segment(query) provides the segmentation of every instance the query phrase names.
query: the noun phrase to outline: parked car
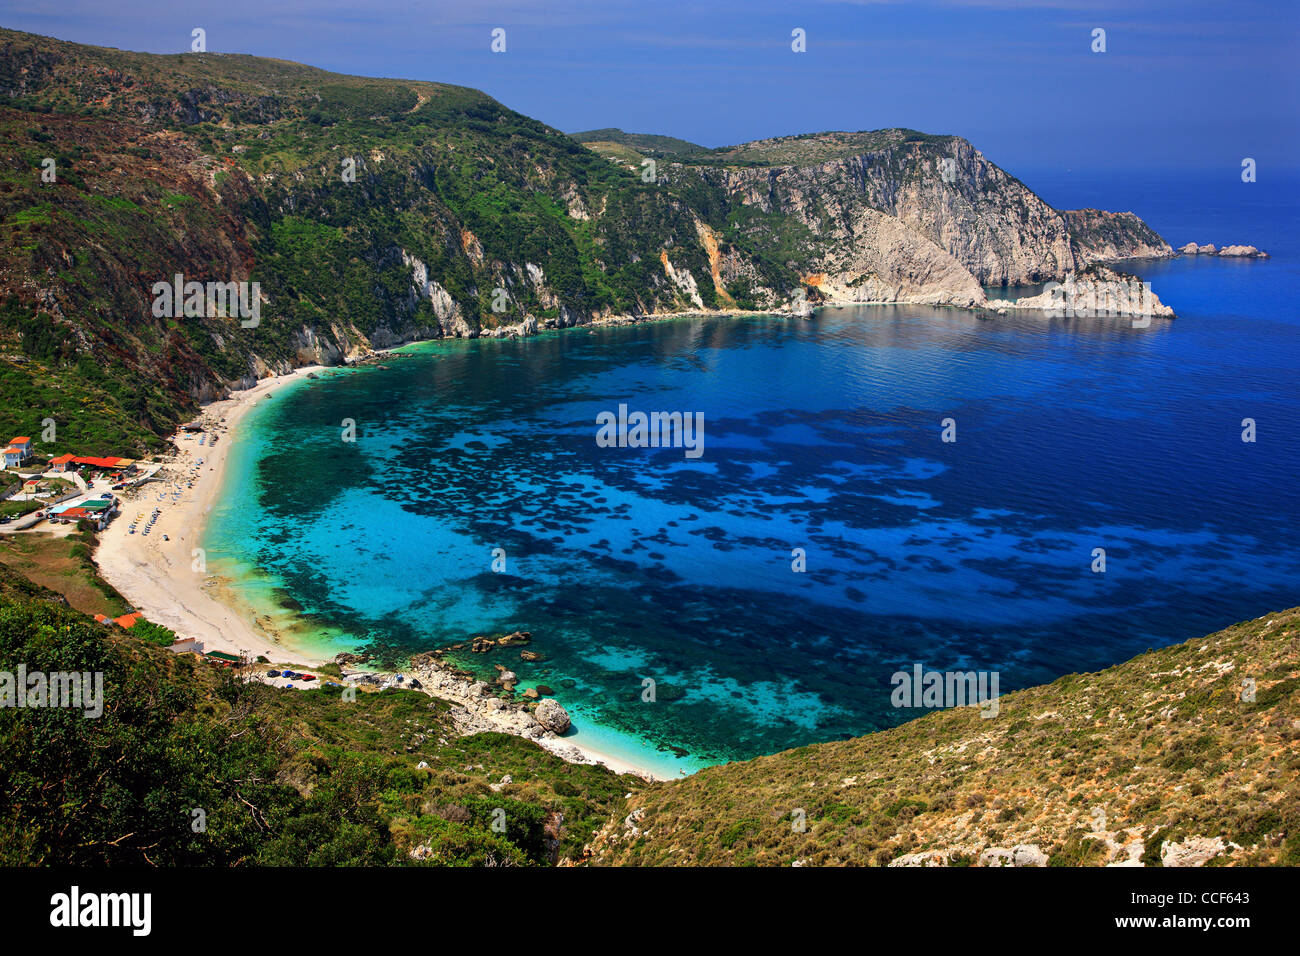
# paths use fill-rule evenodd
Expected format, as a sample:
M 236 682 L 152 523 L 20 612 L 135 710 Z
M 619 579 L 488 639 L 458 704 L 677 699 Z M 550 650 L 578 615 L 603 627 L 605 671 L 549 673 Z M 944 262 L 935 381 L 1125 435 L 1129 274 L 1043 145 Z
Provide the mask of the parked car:
M 316 679 L 314 675 L 304 673 L 299 675 L 299 679 L 305 682 L 312 681 Z
M 281 671 L 273 669 L 267 672 L 266 676 L 269 678 L 276 678 L 281 676 Z

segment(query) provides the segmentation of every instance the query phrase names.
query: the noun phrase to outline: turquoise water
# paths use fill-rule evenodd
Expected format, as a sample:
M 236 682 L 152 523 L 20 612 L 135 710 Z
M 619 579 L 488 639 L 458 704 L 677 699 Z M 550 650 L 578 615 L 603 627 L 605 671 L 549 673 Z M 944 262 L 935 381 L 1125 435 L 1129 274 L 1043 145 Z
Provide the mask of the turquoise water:
M 250 413 L 233 450 L 226 491 L 206 533 L 210 559 L 241 581 L 245 596 L 327 653 L 363 647 L 394 664 L 411 652 L 514 629 L 530 630 L 546 660 L 531 664 L 506 651 L 460 659 L 490 677 L 498 663 L 518 672 L 525 686 L 546 684 L 575 717 L 581 738 L 667 773 L 873 730 L 916 715 L 890 706 L 890 674 L 911 667 L 1000 671 L 1002 692 L 1110 663 L 1300 601 L 1296 358 L 1300 356 L 1295 253 L 1277 237 L 1270 262 L 1187 260 L 1139 267 L 1180 317 L 1139 330 L 1120 320 L 986 317 L 958 310 L 900 306 L 823 310 L 811 322 L 764 318 L 682 320 L 595 331 L 581 329 L 520 340 L 423 343 L 384 369 L 340 370 L 294 386 Z M 633 410 L 704 413 L 704 455 L 692 460 L 679 448 L 605 448 L 596 444 L 596 417 L 625 403 Z M 1240 421 L 1257 420 L 1258 442 L 1242 443 Z M 1266 243 L 1259 229 L 1248 235 L 1186 237 Z M 957 442 L 941 442 L 943 419 L 956 420 Z M 1096 547 L 1107 551 L 1106 573 L 1090 570 Z M 357 441 L 342 441 L 344 419 L 355 420 Z M 794 548 L 804 549 L 807 570 L 792 570 Z M 644 680 L 655 681 L 656 700 L 643 700 Z

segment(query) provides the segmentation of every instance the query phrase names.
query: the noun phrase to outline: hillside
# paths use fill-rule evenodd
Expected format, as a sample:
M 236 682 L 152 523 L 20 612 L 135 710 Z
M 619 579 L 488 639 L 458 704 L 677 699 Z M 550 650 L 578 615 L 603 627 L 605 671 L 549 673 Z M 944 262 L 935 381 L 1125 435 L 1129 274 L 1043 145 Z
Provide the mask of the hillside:
M 800 302 L 900 301 L 975 306 L 986 302 L 981 285 L 1057 279 L 1099 257 L 1166 253 L 1164 242 L 1136 218 L 1060 214 L 960 138 L 905 130 L 813 134 L 708 150 L 671 138 L 600 129 L 602 154 L 471 89 L 432 82 L 344 76 L 284 61 L 229 54 L 151 55 L 85 46 L 0 28 L 0 408 L 0 428 L 37 438 L 37 450 L 127 454 L 152 448 L 198 405 L 266 374 L 308 363 L 336 364 L 376 348 L 429 337 L 527 334 L 613 316 L 732 309 L 786 310 Z M 156 284 L 180 275 L 188 281 L 259 283 L 257 322 L 250 324 L 208 292 L 181 318 L 154 314 Z M 39 440 L 47 417 L 59 425 L 57 443 Z M 652 177 L 642 161 L 656 155 Z
M 145 644 L 131 632 L 101 624 L 69 607 L 64 599 L 0 565 L 0 670 L 103 672 L 103 714 L 88 720 L 77 710 L 4 706 L 0 716 L 0 865 L 520 865 L 549 865 L 575 856 L 620 799 L 641 781 L 617 776 L 602 767 L 569 765 L 524 739 L 495 733 L 456 738 L 446 705 L 413 690 L 360 693 L 349 703 L 335 687 L 296 694 L 237 680 L 235 673 Z M 203 829 L 195 829 L 194 808 L 202 809 Z
M 598 767 L 567 764 L 527 739 L 493 732 L 458 738 L 446 704 L 414 691 L 387 690 L 343 700 L 337 687 L 295 692 L 239 681 L 235 673 L 162 650 L 70 608 L 64 599 L 0 565 L 0 671 L 102 671 L 104 716 L 90 721 L 74 710 L 0 707 L 0 863 L 106 865 L 551 865 L 557 863 L 603 865 L 1251 865 L 1300 864 L 1300 608 L 1270 615 L 1103 670 L 1003 696 L 997 716 L 986 720 L 972 709 L 937 711 L 891 730 L 712 768 L 681 780 L 651 784 Z M 205 830 L 190 827 L 195 807 L 205 810 Z M 1254 679 L 1254 700 L 1241 699 L 1244 679 Z
M 686 779 L 632 794 L 588 848 L 588 862 L 605 865 L 880 865 L 903 866 L 1034 865 L 1300 865 L 1300 609 L 1290 609 L 1141 656 L 1097 673 L 1077 674 L 1001 697 L 998 715 L 986 720 L 973 707 L 938 711 L 893 729 L 848 741 L 820 744 L 702 771 Z M 1254 680 L 1253 700 L 1241 698 L 1246 679 Z
M 568 134 L 575 140 L 585 145 L 612 144 L 627 147 L 645 156 L 694 156 L 710 153 L 710 149 L 688 141 L 665 135 L 628 133 L 618 128 L 605 128 L 603 129 L 578 132 Z

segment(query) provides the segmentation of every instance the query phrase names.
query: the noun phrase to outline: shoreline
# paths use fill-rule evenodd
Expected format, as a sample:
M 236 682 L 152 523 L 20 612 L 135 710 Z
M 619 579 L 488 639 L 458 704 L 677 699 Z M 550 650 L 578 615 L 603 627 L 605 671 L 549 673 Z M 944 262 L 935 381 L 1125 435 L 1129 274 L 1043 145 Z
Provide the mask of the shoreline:
M 258 622 L 255 610 L 245 604 L 220 575 L 194 570 L 192 550 L 199 547 L 210 513 L 224 487 L 230 450 L 239 438 L 238 425 L 258 402 L 329 367 L 311 364 L 269 379 L 203 407 L 197 418 L 205 424 L 205 433 L 220 440 L 199 445 L 199 436 L 180 437 L 178 453 L 164 461 L 156 476 L 120 496 L 122 514 L 101 533 L 93 557 L 102 577 L 149 620 L 175 631 L 178 638 L 196 638 L 204 648 L 254 658 L 262 655 L 275 664 L 315 669 L 332 661 L 295 646 Z M 634 762 L 548 731 L 538 734 L 532 716 L 514 702 L 490 713 L 474 704 L 487 701 L 472 690 L 472 683 L 449 673 L 438 684 L 443 693 L 424 692 L 447 701 L 472 719 L 455 720 L 462 733 L 497 731 L 522 736 L 570 763 L 602 764 L 616 773 L 628 773 L 649 780 L 672 779 Z M 155 506 L 163 509 L 149 536 L 127 532 L 133 514 L 150 512 Z
M 198 417 L 205 425 L 207 435 L 220 438 L 215 444 L 198 445 L 199 437 L 181 438 L 178 453 L 165 461 L 157 476 L 121 496 L 121 516 L 102 532 L 93 558 L 102 576 L 149 620 L 169 628 L 180 637 L 200 640 L 205 649 L 237 654 L 246 653 L 304 666 L 316 664 L 294 648 L 278 642 L 222 598 L 226 583 L 220 577 L 193 569 L 193 550 L 199 548 L 207 518 L 223 487 L 228 458 L 240 421 L 258 402 L 324 367 L 305 365 L 288 374 L 259 381 L 253 388 L 231 393 L 230 397 L 204 406 Z M 129 514 L 149 512 L 155 507 L 163 508 L 149 538 L 128 532 Z M 171 497 L 179 483 L 179 498 Z M 185 487 L 193 474 L 193 487 Z

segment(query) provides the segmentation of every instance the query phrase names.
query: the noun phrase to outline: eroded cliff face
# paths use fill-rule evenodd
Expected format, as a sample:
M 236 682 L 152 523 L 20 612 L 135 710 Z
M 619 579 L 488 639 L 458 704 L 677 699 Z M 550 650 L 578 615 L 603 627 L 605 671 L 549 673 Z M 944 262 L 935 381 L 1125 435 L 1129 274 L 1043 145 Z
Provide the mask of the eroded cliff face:
M 1081 209 L 1063 212 L 1071 233 L 1072 249 L 1079 267 L 1127 258 L 1167 258 L 1174 254 L 1170 245 L 1132 212 L 1110 212 L 1093 209 Z
M 806 282 L 830 302 L 907 302 L 976 306 L 986 302 L 981 286 L 1017 285 L 1064 279 L 1069 273 L 1094 263 L 1136 256 L 1169 256 L 1173 250 L 1132 213 L 1110 213 L 1097 210 L 1056 211 L 1022 183 L 992 163 L 968 142 L 957 137 L 922 137 L 915 141 L 901 136 L 885 148 L 812 164 L 768 167 L 692 167 L 703 179 L 721 189 L 731 201 L 766 215 L 791 219 L 806 230 L 809 238 L 797 262 Z

